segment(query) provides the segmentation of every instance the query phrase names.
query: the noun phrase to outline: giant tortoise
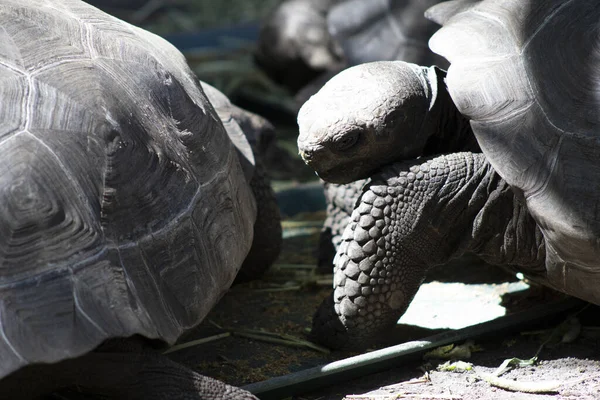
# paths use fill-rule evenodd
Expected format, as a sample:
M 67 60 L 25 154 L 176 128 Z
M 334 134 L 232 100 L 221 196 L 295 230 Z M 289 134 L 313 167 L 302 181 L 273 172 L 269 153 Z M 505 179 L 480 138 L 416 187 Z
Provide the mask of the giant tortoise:
M 257 205 L 249 181 L 261 179 L 254 171 L 254 156 L 239 124 L 249 129 L 256 118 L 230 105 L 222 94 L 207 86 L 208 98 L 180 52 L 161 38 L 123 22 L 77 0 L 5 0 L 0 5 L 0 277 L 0 398 L 27 399 L 69 386 L 117 399 L 256 399 L 249 393 L 195 373 L 149 349 L 173 343 L 183 334 L 198 324 L 230 286 L 251 248 L 254 232 L 265 231 L 275 243 L 263 262 L 271 263 L 279 243 L 278 233 L 256 228 L 257 207 L 274 207 L 273 196 Z M 260 193 L 270 195 L 264 184 L 257 183 Z M 262 213 L 278 217 L 274 210 Z M 209 99 L 218 105 L 216 112 Z
M 598 184 L 600 180 L 600 97 L 598 93 L 600 8 L 595 0 L 498 0 L 445 2 L 427 11 L 430 17 L 444 25 L 430 40 L 430 47 L 451 62 L 447 75 L 437 68 L 398 62 L 381 62 L 359 66 L 336 75 L 299 113 L 300 136 L 298 143 L 301 154 L 323 179 L 341 183 L 368 177 L 336 255 L 334 293 L 325 301 L 315 316 L 313 330 L 317 339 L 333 347 L 360 346 L 395 323 L 407 307 L 430 268 L 470 250 L 488 261 L 523 271 L 533 280 L 593 303 L 600 304 L 600 221 Z M 482 152 L 466 151 L 474 133 Z
M 262 25 L 255 57 L 256 61 L 274 80 L 283 84 L 295 92 L 302 88 L 297 97 L 300 104 L 317 91 L 326 81 L 343 68 L 371 61 L 388 60 L 399 60 L 428 65 L 433 64 L 443 67 L 447 66 L 446 60 L 430 51 L 426 42 L 437 28 L 436 24 L 424 18 L 423 13 L 429 7 L 440 2 L 440 0 L 286 0 L 273 10 Z
M 275 7 L 264 20 L 261 26 L 254 57 L 257 64 L 268 74 L 270 78 L 295 92 L 300 89 L 323 72 L 333 70 L 339 71 L 342 61 L 341 49 L 328 32 L 327 25 L 327 15 L 332 6 L 344 0 L 285 0 Z

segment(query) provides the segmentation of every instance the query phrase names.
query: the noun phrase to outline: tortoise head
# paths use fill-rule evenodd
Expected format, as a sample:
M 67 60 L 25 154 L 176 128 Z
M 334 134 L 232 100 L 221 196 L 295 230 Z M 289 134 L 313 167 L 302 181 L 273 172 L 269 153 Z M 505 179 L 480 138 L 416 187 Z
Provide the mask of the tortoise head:
M 375 62 L 356 66 L 343 71 L 330 80 L 321 90 L 303 105 L 298 114 L 299 135 L 298 146 L 300 154 L 306 163 L 324 180 L 335 183 L 346 183 L 367 177 L 379 167 L 392 161 L 415 158 L 420 155 L 429 137 L 433 132 L 428 132 L 425 122 L 437 96 L 437 81 L 434 68 L 427 68 L 403 62 Z

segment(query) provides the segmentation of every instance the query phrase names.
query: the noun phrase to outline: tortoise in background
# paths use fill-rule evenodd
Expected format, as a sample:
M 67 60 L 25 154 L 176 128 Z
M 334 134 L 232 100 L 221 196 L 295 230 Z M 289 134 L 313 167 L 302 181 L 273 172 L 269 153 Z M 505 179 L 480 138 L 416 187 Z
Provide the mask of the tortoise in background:
M 287 0 L 273 10 L 262 24 L 255 57 L 257 62 L 273 80 L 287 87 L 294 93 L 298 92 L 297 99 L 300 105 L 319 89 L 328 79 L 345 67 L 378 60 L 399 60 L 428 65 L 434 64 L 446 68 L 447 62 L 429 50 L 427 41 L 437 28 L 436 24 L 424 18 L 423 13 L 429 7 L 440 2 L 439 0 Z
M 324 72 L 341 68 L 342 62 L 341 49 L 328 32 L 327 23 L 327 15 L 331 7 L 345 0 L 285 0 L 271 11 L 261 25 L 257 45 L 254 56 L 255 61 L 267 74 L 274 81 L 286 87 L 295 93 L 311 81 Z
M 163 39 L 110 16 L 78 0 L 4 0 L 0 5 L 0 100 L 0 205 L 0 378 L 0 398 L 28 398 L 69 385 L 117 398 L 140 399 L 254 399 L 249 393 L 202 376 L 147 349 L 149 344 L 170 344 L 199 323 L 230 286 L 251 247 L 258 207 L 249 182 L 260 177 L 254 173 L 254 155 L 236 120 L 243 112 L 221 103 L 217 114 L 181 53 Z M 271 262 L 281 240 L 276 231 L 272 237 L 275 243 L 264 263 Z M 274 206 L 274 200 L 259 205 Z M 262 215 L 277 215 L 270 210 Z
M 428 11 L 430 17 L 444 25 L 432 38 L 429 46 L 451 62 L 447 76 L 439 69 L 398 62 L 385 62 L 362 65 L 340 73 L 303 107 L 299 116 L 299 148 L 305 159 L 324 179 L 341 183 L 369 177 L 343 236 L 335 263 L 335 292 L 323 304 L 314 318 L 313 331 L 318 340 L 332 347 L 360 347 L 395 323 L 404 312 L 430 268 L 470 250 L 491 263 L 518 268 L 536 282 L 600 305 L 600 220 L 597 185 L 600 175 L 598 61 L 600 8 L 595 1 L 472 0 L 444 2 Z M 467 151 L 463 145 L 471 134 L 476 138 L 482 152 Z
M 427 45 L 427 40 L 438 30 L 438 25 L 423 17 L 424 11 L 442 0 L 346 0 L 332 8 L 327 17 L 328 30 L 332 37 L 339 43 L 348 66 L 358 65 L 366 62 L 399 60 L 426 65 L 435 65 L 444 68 L 448 65 L 446 60 L 432 52 Z

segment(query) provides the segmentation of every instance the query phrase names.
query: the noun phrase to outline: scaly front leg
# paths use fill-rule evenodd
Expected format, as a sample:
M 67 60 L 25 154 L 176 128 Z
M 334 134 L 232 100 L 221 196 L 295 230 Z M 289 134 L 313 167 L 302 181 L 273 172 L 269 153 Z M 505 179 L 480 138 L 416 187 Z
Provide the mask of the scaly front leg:
M 444 263 L 468 250 L 474 251 L 488 261 L 500 264 L 521 265 L 527 272 L 544 273 L 544 250 L 543 239 L 534 221 L 511 189 L 493 169 L 482 154 L 456 153 L 429 159 L 394 164 L 375 176 L 365 190 L 352 215 L 350 224 L 345 231 L 335 261 L 334 293 L 320 306 L 313 320 L 312 338 L 332 348 L 364 348 L 397 322 L 412 300 L 430 267 Z

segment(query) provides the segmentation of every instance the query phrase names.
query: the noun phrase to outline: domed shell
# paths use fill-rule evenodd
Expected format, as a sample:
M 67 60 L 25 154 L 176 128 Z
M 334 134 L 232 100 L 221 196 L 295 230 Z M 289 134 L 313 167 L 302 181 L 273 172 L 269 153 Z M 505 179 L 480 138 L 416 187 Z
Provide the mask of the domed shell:
M 231 284 L 250 247 L 256 207 L 233 146 L 220 121 L 182 55 L 163 39 L 109 16 L 77 0 L 3 0 L 0 7 L 0 223 L 0 378 L 29 363 L 50 363 L 87 353 L 108 338 L 141 335 L 173 343 L 183 332 L 199 323 Z
M 523 193 L 528 207 L 546 238 L 547 265 L 549 276 L 560 289 L 568 292 L 589 291 L 581 296 L 600 303 L 600 296 L 591 280 L 599 284 L 598 271 L 600 224 L 598 181 L 600 176 L 600 9 L 596 0 L 550 0 L 546 1 L 522 0 L 485 0 L 480 2 L 466 1 L 451 1 L 437 6 L 429 11 L 429 16 L 445 25 L 430 40 L 431 48 L 451 61 L 446 84 L 460 112 L 471 119 L 471 124 L 483 151 L 495 169 L 514 187 Z

